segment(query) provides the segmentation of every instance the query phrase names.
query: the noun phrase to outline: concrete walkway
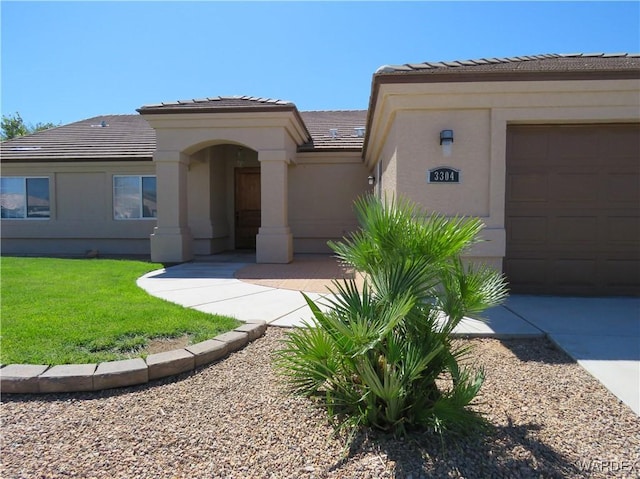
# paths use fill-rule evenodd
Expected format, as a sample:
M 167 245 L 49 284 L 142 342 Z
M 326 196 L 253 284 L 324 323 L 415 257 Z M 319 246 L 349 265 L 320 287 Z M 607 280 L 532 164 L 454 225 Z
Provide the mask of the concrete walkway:
M 553 342 L 575 360 L 636 413 L 640 416 L 640 298 L 586 298 L 564 297 L 526 296 L 513 295 L 509 298 L 504 307 L 546 333 Z
M 640 415 L 640 298 L 570 298 L 527 296 L 511 296 L 504 305 L 485 312 L 487 323 L 465 317 L 455 332 L 460 334 L 503 338 L 524 337 L 540 337 L 546 335 L 630 407 L 636 414 Z M 245 322 L 266 321 L 270 326 L 297 327 L 312 320 L 312 314 L 300 291 L 305 290 L 307 295 L 325 309 L 330 296 L 326 288 L 335 277 L 352 277 L 353 273 L 338 267 L 333 259 L 327 256 L 298 257 L 289 265 L 256 265 L 254 257 L 245 255 L 221 255 L 148 273 L 138 280 L 138 285 L 154 296 L 204 312 L 231 316 Z

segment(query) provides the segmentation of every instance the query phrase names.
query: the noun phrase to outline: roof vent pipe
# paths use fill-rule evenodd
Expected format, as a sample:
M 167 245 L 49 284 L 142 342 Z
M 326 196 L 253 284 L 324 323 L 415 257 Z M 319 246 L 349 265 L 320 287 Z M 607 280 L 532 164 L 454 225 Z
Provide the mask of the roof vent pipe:
M 365 127 L 355 127 L 354 130 L 355 136 L 358 137 L 364 137 L 365 129 Z
M 329 131 L 331 138 L 335 138 L 334 139 L 338 137 L 338 130 L 335 128 L 330 128 Z

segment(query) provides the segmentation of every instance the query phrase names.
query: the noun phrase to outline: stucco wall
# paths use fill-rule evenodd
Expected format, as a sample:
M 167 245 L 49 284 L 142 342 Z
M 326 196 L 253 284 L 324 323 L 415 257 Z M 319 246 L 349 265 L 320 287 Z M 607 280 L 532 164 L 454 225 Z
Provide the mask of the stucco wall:
M 640 119 L 640 83 L 636 80 L 569 80 L 563 81 L 463 82 L 459 83 L 381 84 L 376 101 L 376 107 L 370 127 L 365 161 L 370 168 L 382 162 L 382 192 L 389 195 L 400 194 L 420 203 L 427 209 L 451 215 L 471 215 L 480 217 L 486 225 L 483 235 L 487 241 L 474 247 L 469 256 L 500 268 L 505 251 L 504 209 L 507 125 L 514 124 L 633 122 Z M 461 184 L 427 184 L 427 170 L 439 166 L 448 166 L 461 170 Z M 444 157 L 439 142 L 439 132 L 444 129 L 453 129 L 454 137 L 451 157 Z
M 358 228 L 353 208 L 353 201 L 359 196 L 372 190 L 367 181 L 369 171 L 363 164 L 359 153 L 322 153 L 298 154 L 295 164 L 289 166 L 289 221 L 294 240 L 294 252 L 299 253 L 326 253 L 330 251 L 326 244 L 328 240 L 337 240 Z
M 357 228 L 353 205 L 355 198 L 371 190 L 367 178 L 370 173 L 363 163 L 359 153 L 299 153 L 288 167 L 288 201 L 289 223 L 294 239 L 294 253 L 326 253 L 330 251 L 326 244 L 328 240 L 337 240 Z M 194 242 L 194 254 L 205 255 L 234 249 L 234 167 L 260 167 L 258 153 L 244 146 L 238 156 L 239 145 L 226 144 L 208 147 L 191 155 L 188 170 L 188 222 Z
M 452 216 L 458 214 L 484 217 L 489 216 L 489 167 L 490 143 L 489 127 L 490 111 L 485 110 L 459 110 L 405 111 L 399 112 L 396 118 L 397 138 L 397 182 L 395 190 L 400 195 L 423 205 L 427 210 L 440 212 Z M 451 167 L 462 171 L 460 183 L 456 184 L 427 183 L 427 171 L 441 166 Z M 443 156 L 442 150 L 437 139 L 441 130 L 451 128 L 446 125 L 455 125 L 455 138 L 450 158 Z
M 49 188 L 51 210 L 49 219 L 3 219 L 1 244 L 2 254 L 36 254 L 85 255 L 88 251 L 97 250 L 102 254 L 149 254 L 149 237 L 156 223 L 155 219 L 115 220 L 113 210 L 113 175 L 155 175 L 155 168 L 151 161 L 132 161 L 103 163 L 94 162 L 44 163 L 5 163 L 2 167 L 2 176 L 45 176 L 50 178 Z
M 397 132 L 399 128 L 397 124 L 393 123 L 387 136 L 387 140 L 384 145 L 380 156 L 379 163 L 375 169 L 376 173 L 376 179 L 377 185 L 376 192 L 383 197 L 394 197 L 398 188 L 398 161 L 397 163 L 398 151 Z

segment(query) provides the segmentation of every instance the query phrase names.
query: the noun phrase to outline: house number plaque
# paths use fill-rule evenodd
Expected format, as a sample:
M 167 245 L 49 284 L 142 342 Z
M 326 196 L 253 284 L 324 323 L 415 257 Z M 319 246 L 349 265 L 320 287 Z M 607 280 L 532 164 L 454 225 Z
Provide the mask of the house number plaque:
M 456 169 L 447 167 L 440 167 L 434 169 L 428 170 L 428 183 L 460 183 L 460 171 Z

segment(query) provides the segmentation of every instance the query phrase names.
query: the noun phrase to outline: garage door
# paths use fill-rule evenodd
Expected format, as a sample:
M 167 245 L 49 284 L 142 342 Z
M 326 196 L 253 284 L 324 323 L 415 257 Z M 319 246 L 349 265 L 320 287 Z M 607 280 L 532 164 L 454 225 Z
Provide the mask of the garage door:
M 601 125 L 509 126 L 507 144 L 505 223 L 507 235 L 507 245 L 504 270 L 511 284 L 512 293 L 583 295 L 640 295 L 640 124 L 609 124 Z

